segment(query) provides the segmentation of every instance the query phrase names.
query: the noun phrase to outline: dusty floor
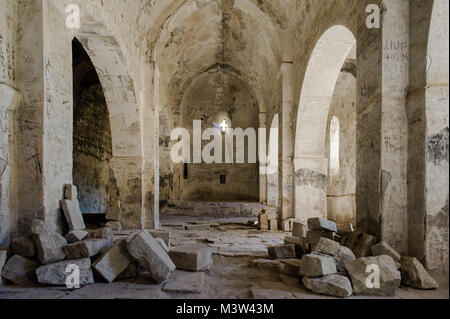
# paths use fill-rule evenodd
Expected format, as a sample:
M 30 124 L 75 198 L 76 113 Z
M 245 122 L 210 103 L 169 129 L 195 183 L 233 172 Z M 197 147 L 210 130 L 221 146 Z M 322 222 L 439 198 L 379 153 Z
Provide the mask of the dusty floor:
M 242 226 L 250 219 L 237 218 L 224 220 L 187 217 L 170 217 L 162 220 L 163 228 L 172 231 L 172 246 L 192 242 L 200 242 L 210 245 L 214 250 L 214 266 L 200 273 L 192 273 L 180 271 L 176 271 L 168 282 L 157 286 L 144 274 L 138 279 L 122 281 L 109 284 L 99 283 L 76 290 L 70 291 L 63 287 L 0 287 L 0 299 L 136 299 L 253 299 L 324 299 L 329 297 L 316 295 L 306 290 L 295 278 L 286 276 L 275 271 L 255 269 L 249 266 L 250 261 L 267 255 L 267 246 L 282 243 L 286 233 L 262 233 L 251 227 Z M 440 290 L 432 291 L 422 291 L 406 288 L 400 288 L 392 298 L 397 299 L 449 299 L 448 283 L 441 286 Z M 200 223 L 217 223 L 210 230 L 196 231 L 184 231 L 181 226 L 189 222 Z M 118 237 L 129 236 L 128 232 L 118 233 Z M 362 297 L 351 297 L 357 299 Z

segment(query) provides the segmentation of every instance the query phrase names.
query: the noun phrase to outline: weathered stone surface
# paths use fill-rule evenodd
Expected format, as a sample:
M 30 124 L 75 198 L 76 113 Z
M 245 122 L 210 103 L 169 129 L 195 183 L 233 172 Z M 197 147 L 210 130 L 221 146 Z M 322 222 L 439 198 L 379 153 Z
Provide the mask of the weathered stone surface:
M 65 259 L 65 255 L 62 248 L 67 245 L 66 239 L 57 233 L 47 232 L 43 232 L 39 234 L 33 236 L 34 241 L 38 254 L 39 259 L 42 264 L 48 264 L 57 262 Z
M 345 265 L 347 262 L 354 261 L 356 258 L 355 254 L 348 248 L 344 246 L 340 246 L 339 250 L 335 257 L 334 258 L 336 265 L 336 266 L 338 273 L 346 273 Z
M 384 255 L 385 256 L 369 257 L 360 258 L 350 262 L 346 263 L 345 267 L 351 279 L 353 286 L 356 295 L 377 296 L 390 296 L 394 294 L 396 289 L 399 287 L 401 280 L 401 276 L 400 271 L 397 270 L 394 260 L 390 256 Z M 366 281 L 370 274 L 367 272 L 368 266 L 372 266 L 374 265 L 378 266 L 380 271 L 380 288 L 367 288 Z
M 109 228 L 113 230 L 114 231 L 121 231 L 122 229 L 122 224 L 120 222 L 116 221 L 108 221 L 105 225 L 106 228 Z
M 162 230 L 152 230 L 148 231 L 153 238 L 159 238 L 163 240 L 168 247 L 170 247 L 171 243 L 171 232 Z
M 114 235 L 114 233 L 112 229 L 107 227 L 103 227 L 105 228 L 102 228 L 94 230 L 87 230 L 88 234 L 85 238 L 86 239 L 113 239 Z
M 337 225 L 336 223 L 337 229 L 337 234 L 341 235 L 342 236 L 346 235 L 350 233 L 354 232 L 354 228 L 352 223 L 338 223 Z
M 8 280 L 17 285 L 21 285 L 30 283 L 33 278 L 34 271 L 39 265 L 38 263 L 18 255 L 15 255 L 8 260 L 1 273 L 2 277 Z
M 358 239 L 362 234 L 362 233 L 358 231 L 354 231 L 343 236 L 342 240 L 341 241 L 341 245 L 346 247 L 352 250 L 355 246 L 358 240 Z
M 279 272 L 283 272 L 284 274 L 285 269 L 285 265 L 282 261 L 278 260 L 266 259 L 258 259 L 250 261 L 249 266 L 263 270 L 269 270 Z
M 152 279 L 159 283 L 165 282 L 176 268 L 176 267 L 168 255 L 148 232 L 142 231 L 131 238 L 127 244 L 127 249 L 131 256 L 138 260 L 141 265 L 150 272 Z
M 262 212 L 266 214 L 269 221 L 270 220 L 278 220 L 278 216 L 277 209 L 276 207 L 269 207 L 265 209 Z
M 78 242 L 82 240 L 88 236 L 88 232 L 83 230 L 76 230 L 69 232 L 65 237 L 66 241 L 67 239 L 68 244 L 72 244 Z
M 287 259 L 294 258 L 296 257 L 295 246 L 296 245 L 290 244 L 282 244 L 284 245 L 273 246 L 268 248 L 268 251 L 270 258 L 275 259 Z
M 402 279 L 402 285 L 408 286 L 419 289 L 427 290 L 432 289 L 438 289 L 439 285 L 435 279 L 426 271 L 424 267 L 420 261 L 413 257 L 403 257 L 401 260 L 401 268 L 400 268 Z
M 91 262 L 89 258 L 84 259 L 63 261 L 56 263 L 43 266 L 36 269 L 36 273 L 39 283 L 48 285 L 61 286 L 66 286 L 67 277 L 71 274 L 67 272 L 68 266 L 75 265 L 79 267 L 80 273 L 80 285 L 88 285 L 94 283 L 93 273 L 91 267 Z
M 206 245 L 198 244 L 192 244 L 190 245 L 186 245 L 173 248 L 170 250 L 169 255 L 172 260 L 178 269 L 194 271 L 200 270 L 212 264 L 212 249 Z
M 2 271 L 6 262 L 7 256 L 7 251 L 0 248 L 0 287 L 1 287 L 3 283 L 2 280 Z
M 306 238 L 307 231 L 306 226 L 302 223 L 298 221 L 293 221 L 292 224 L 292 236 L 295 237 L 302 238 Z
M 269 229 L 269 220 L 267 214 L 263 212 L 258 216 L 259 228 L 262 231 L 268 231 Z
M 306 239 L 299 238 L 287 236 L 284 240 L 285 244 L 294 244 L 295 246 L 296 258 L 301 259 L 308 251 L 308 246 L 309 246 L 306 240 Z
M 371 235 L 367 234 L 361 234 L 358 239 L 355 245 L 352 249 L 358 259 L 359 258 L 369 256 L 371 255 L 371 247 L 377 242 L 377 238 Z
M 11 242 L 11 248 L 12 254 L 17 255 L 19 255 L 23 257 L 32 257 L 36 255 L 36 249 L 32 237 L 17 237 L 19 238 L 14 238 Z
M 276 220 L 271 220 L 269 221 L 270 231 L 278 231 L 278 221 Z
M 78 200 L 62 200 L 60 203 L 70 230 L 83 230 L 86 228 L 85 225 L 80 209 Z
M 313 278 L 303 277 L 303 283 L 306 288 L 317 294 L 327 295 L 337 297 L 350 297 L 353 293 L 353 289 L 350 281 L 347 277 L 339 275 L 328 275 L 326 276 L 317 278 Z
M 332 221 L 327 220 L 320 218 L 310 218 L 312 219 L 308 219 L 308 229 L 311 230 L 318 230 L 328 232 L 337 232 L 337 228 L 336 224 Z
M 187 294 L 201 294 L 205 289 L 204 285 L 205 275 L 203 272 L 199 272 L 195 273 L 176 270 L 172 276 L 164 286 L 162 289 L 163 291 L 168 293 Z
M 88 239 L 72 244 L 64 246 L 63 249 L 67 260 L 74 259 L 80 259 L 93 257 L 97 255 L 106 253 L 113 245 L 113 241 L 110 239 Z
M 45 224 L 43 220 L 37 219 L 33 219 L 31 222 L 31 233 L 34 234 L 39 234 L 43 232 L 51 232 L 51 231 Z
M 122 273 L 127 270 L 133 259 L 129 254 L 126 248 L 127 240 L 121 240 L 117 243 L 95 262 L 92 267 L 98 273 L 108 282 L 111 283 Z
M 323 254 L 332 256 L 336 256 L 339 251 L 340 247 L 340 244 L 335 241 L 325 238 L 321 238 L 318 244 L 314 247 L 314 252 L 322 253 Z
M 119 276 L 117 276 L 116 280 L 120 280 L 127 279 L 135 278 L 139 277 L 140 273 L 142 270 L 142 266 L 137 261 L 133 261 L 135 262 L 130 263 L 126 270 L 122 272 Z
M 336 274 L 337 272 L 335 261 L 332 257 L 323 255 L 315 254 L 307 254 L 301 259 L 299 275 L 307 277 L 318 277 L 327 275 Z
M 170 249 L 167 245 L 163 239 L 159 238 L 155 238 L 155 239 L 168 254 L 170 250 Z
M 75 185 L 67 184 L 65 185 L 64 186 L 64 195 L 65 199 L 70 200 L 77 200 L 78 198 L 78 193 L 77 188 Z
M 290 258 L 292 259 L 285 259 L 280 261 L 285 265 L 284 269 L 284 273 L 289 276 L 296 277 L 298 277 L 300 268 L 301 260 L 296 258 L 294 259 Z
M 377 256 L 386 255 L 390 256 L 395 260 L 393 261 L 399 262 L 401 258 L 401 255 L 387 243 L 383 241 L 373 246 L 372 245 L 371 250 L 373 256 Z
M 310 230 L 307 232 L 306 239 L 309 244 L 314 246 L 318 244 L 323 235 L 323 232 L 321 231 L 314 230 Z

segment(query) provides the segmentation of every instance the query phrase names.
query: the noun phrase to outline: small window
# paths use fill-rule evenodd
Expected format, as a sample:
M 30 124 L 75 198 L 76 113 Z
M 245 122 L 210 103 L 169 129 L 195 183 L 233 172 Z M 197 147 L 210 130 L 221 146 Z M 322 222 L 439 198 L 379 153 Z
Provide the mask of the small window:
M 340 165 L 340 125 L 339 121 L 337 117 L 333 117 L 330 124 L 330 170 L 331 176 L 335 176 L 339 175 Z
M 226 175 L 220 175 L 220 184 L 226 184 Z
M 184 163 L 184 173 L 183 171 L 184 180 L 187 180 L 189 178 L 188 163 Z

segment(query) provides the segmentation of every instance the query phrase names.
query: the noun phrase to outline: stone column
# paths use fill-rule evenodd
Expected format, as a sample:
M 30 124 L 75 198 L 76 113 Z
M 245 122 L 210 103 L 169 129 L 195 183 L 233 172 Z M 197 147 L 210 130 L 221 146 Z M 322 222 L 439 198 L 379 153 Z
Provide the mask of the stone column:
M 267 157 L 263 159 L 259 158 L 260 171 L 259 182 L 260 189 L 259 202 L 263 204 L 267 204 L 267 172 L 266 174 L 267 163 L 263 163 L 261 162 L 262 160 L 267 161 Z M 267 131 L 267 114 L 265 113 L 260 113 L 259 116 L 259 128 L 262 129 L 266 129 Z M 266 149 L 268 149 L 268 144 L 267 137 L 271 134 L 266 132 Z M 265 155 L 264 153 L 263 156 L 267 155 L 267 150 Z
M 279 119 L 281 128 L 279 132 L 280 136 L 279 142 L 281 149 L 281 153 L 280 164 L 281 162 L 279 181 L 279 199 L 281 207 L 281 220 L 284 220 L 293 217 L 293 209 L 292 205 L 293 201 L 293 152 L 294 140 L 293 142 L 295 116 L 294 115 L 294 102 L 292 80 L 292 62 L 283 62 L 281 66 L 282 82 L 282 105 Z
M 380 174 L 381 192 L 380 196 L 381 230 L 381 239 L 387 242 L 398 251 L 403 254 L 407 253 L 408 244 L 407 187 L 407 162 L 408 140 L 408 129 L 406 111 L 406 99 L 409 82 L 409 0 L 385 0 L 384 4 L 386 8 L 384 12 L 382 30 L 383 37 L 382 78 L 382 113 L 381 142 L 381 169 Z

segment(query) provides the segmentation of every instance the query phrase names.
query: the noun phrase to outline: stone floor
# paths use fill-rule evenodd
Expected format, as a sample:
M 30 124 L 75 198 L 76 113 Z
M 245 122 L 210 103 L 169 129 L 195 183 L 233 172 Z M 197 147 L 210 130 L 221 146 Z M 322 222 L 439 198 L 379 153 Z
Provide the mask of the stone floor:
M 286 234 L 281 232 L 277 233 L 261 232 L 250 226 L 246 226 L 249 222 L 249 218 L 215 219 L 172 216 L 162 219 L 163 228 L 172 232 L 172 245 L 174 246 L 191 242 L 202 242 L 212 247 L 214 251 L 214 266 L 200 273 L 176 271 L 167 283 L 159 285 L 153 284 L 150 278 L 144 275 L 139 278 L 110 284 L 99 283 L 76 290 L 70 291 L 63 287 L 0 287 L 0 299 L 154 299 L 253 299 L 325 299 L 330 297 L 316 295 L 308 291 L 298 283 L 296 279 L 270 270 L 262 270 L 250 267 L 249 262 L 254 259 L 267 256 L 267 246 L 282 243 Z M 448 283 L 441 286 L 440 290 L 432 291 L 423 291 L 406 288 L 400 288 L 392 298 L 397 299 L 449 299 Z M 194 224 L 213 223 L 211 230 L 185 231 L 183 226 L 190 222 Z M 120 232 L 117 237 L 129 236 L 130 232 Z M 251 224 L 255 219 L 250 219 Z M 350 297 L 356 299 L 361 297 Z

